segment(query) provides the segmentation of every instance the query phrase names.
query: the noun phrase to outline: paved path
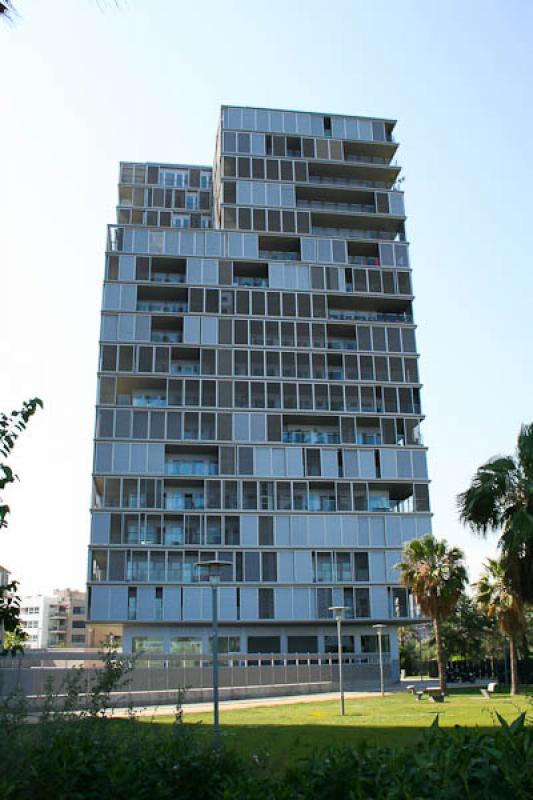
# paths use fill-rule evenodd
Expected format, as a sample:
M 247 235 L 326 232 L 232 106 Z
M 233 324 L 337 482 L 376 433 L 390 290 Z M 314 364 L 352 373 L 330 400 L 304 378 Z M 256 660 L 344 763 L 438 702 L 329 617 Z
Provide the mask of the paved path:
M 328 692 L 305 695 L 298 695 L 249 699 L 220 701 L 220 710 L 237 710 L 254 707 L 265 707 L 338 700 L 339 696 L 338 692 Z M 139 707 L 134 709 L 135 714 L 139 716 L 174 716 L 176 705 L 153 706 Z M 200 702 L 198 703 L 186 703 L 182 705 L 183 714 L 212 712 L 213 706 L 212 702 Z M 377 692 L 345 692 L 345 700 L 376 696 Z M 113 711 L 113 716 L 122 717 L 128 715 L 128 708 L 118 708 Z

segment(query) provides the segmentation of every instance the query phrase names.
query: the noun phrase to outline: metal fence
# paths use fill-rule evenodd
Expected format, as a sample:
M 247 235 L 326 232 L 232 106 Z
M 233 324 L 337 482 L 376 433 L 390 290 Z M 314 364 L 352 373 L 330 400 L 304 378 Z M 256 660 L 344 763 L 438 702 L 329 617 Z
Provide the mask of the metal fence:
M 219 656 L 219 679 L 223 697 L 259 697 L 266 694 L 285 694 L 332 690 L 338 686 L 338 656 L 319 654 L 240 654 Z M 213 680 L 211 656 L 194 654 L 167 656 L 142 653 L 132 658 L 133 671 L 128 676 L 127 684 L 118 694 L 129 701 L 143 703 L 159 700 L 165 702 L 166 696 L 175 695 L 179 689 L 185 690 L 186 699 L 209 699 Z M 0 696 L 5 696 L 16 690 L 20 691 L 29 699 L 39 700 L 49 692 L 62 693 L 73 668 L 83 667 L 83 684 L 89 692 L 102 666 L 97 652 L 90 653 L 35 651 L 14 659 L 3 659 L 0 663 Z M 345 654 L 343 658 L 343 673 L 345 689 L 355 691 L 379 688 L 379 658 L 374 655 L 365 656 Z M 399 680 L 399 664 L 384 657 L 384 680 L 389 685 Z

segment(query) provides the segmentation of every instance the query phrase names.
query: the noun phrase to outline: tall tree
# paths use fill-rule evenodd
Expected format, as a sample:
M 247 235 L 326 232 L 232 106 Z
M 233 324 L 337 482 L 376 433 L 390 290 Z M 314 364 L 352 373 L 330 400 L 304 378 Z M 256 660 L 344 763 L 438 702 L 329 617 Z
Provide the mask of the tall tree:
M 10 414 L 0 413 L 0 460 L 9 457 L 21 433 L 25 430 L 30 419 L 35 413 L 38 407 L 43 407 L 42 401 L 37 397 L 24 402 L 21 410 L 14 410 Z M 8 652 L 15 653 L 19 646 L 5 648 L 3 642 L 4 631 L 13 634 L 13 641 L 19 641 L 24 635 L 20 625 L 20 599 L 16 596 L 17 584 L 15 581 L 4 586 L 0 585 L 0 655 L 4 655 Z M 0 461 L 0 491 L 4 490 L 8 485 L 14 483 L 18 477 L 7 463 Z M 7 519 L 10 509 L 0 495 L 0 529 L 7 527 Z
M 533 423 L 522 426 L 518 438 L 515 456 L 494 457 L 479 467 L 474 476 L 468 489 L 457 497 L 460 520 L 476 533 L 485 536 L 492 530 L 500 532 L 499 546 L 509 588 L 524 603 L 533 603 Z
M 445 540 L 437 541 L 431 533 L 420 539 L 413 540 L 404 546 L 403 559 L 397 566 L 400 570 L 401 580 L 414 596 L 423 614 L 432 620 L 435 634 L 439 680 L 441 691 L 446 691 L 446 682 L 445 661 L 442 634 L 442 623 L 452 613 L 464 591 L 467 580 L 467 573 L 464 564 L 464 553 L 458 548 L 449 548 Z
M 486 611 L 488 616 L 496 620 L 503 634 L 508 638 L 510 647 L 511 675 L 511 694 L 517 694 L 519 685 L 517 659 L 517 638 L 526 631 L 526 621 L 522 601 L 512 590 L 509 586 L 506 567 L 502 560 L 489 559 L 476 585 L 476 600 L 480 607 Z

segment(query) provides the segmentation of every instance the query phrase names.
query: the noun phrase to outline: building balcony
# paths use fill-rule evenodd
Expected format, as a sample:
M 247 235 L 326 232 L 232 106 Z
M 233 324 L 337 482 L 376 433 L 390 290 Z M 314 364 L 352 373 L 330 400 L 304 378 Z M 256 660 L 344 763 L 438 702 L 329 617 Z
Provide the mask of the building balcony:
M 348 263 L 359 266 L 365 266 L 380 267 L 380 260 L 378 257 L 374 257 L 357 255 L 348 255 Z
M 270 261 L 274 261 L 278 260 L 283 261 L 296 261 L 300 260 L 300 254 L 296 252 L 292 251 L 261 250 L 259 253 L 259 258 L 265 260 Z
M 316 225 L 312 225 L 312 234 L 322 236 L 332 236 L 342 238 L 372 240 L 395 241 L 401 242 L 406 241 L 405 234 L 399 231 L 373 230 L 367 230 L 356 228 L 324 227 Z
M 151 342 L 158 343 L 182 343 L 182 334 L 180 331 L 164 330 L 153 330 L 151 334 Z
M 328 339 L 327 344 L 327 349 L 340 350 L 357 350 L 357 342 L 353 339 Z
M 268 278 L 256 277 L 235 276 L 233 280 L 233 286 L 239 287 L 254 288 L 268 288 Z
M 283 439 L 284 443 L 307 444 L 337 444 L 341 441 L 338 432 L 331 432 L 308 430 L 290 430 L 283 432 Z
M 322 185 L 332 185 L 344 187 L 348 187 L 378 189 L 384 189 L 386 190 L 390 188 L 390 183 L 383 181 L 365 180 L 361 178 L 352 178 L 327 175 L 309 175 L 308 182 L 313 184 Z
M 165 509 L 170 510 L 203 510 L 205 506 L 203 494 L 190 492 L 192 493 L 172 494 L 167 494 L 165 500 Z
M 187 303 L 173 302 L 158 302 L 154 301 L 150 302 L 145 301 L 137 303 L 137 311 L 149 312 L 172 313 L 188 313 L 188 307 Z
M 413 318 L 411 314 L 403 313 L 382 312 L 368 311 L 354 311 L 334 309 L 328 309 L 328 318 L 334 320 L 353 320 L 385 322 L 413 323 Z
M 171 362 L 170 369 L 170 373 L 176 375 L 200 375 L 200 364 L 191 362 L 187 363 L 183 362 Z
M 151 280 L 156 283 L 160 283 L 181 284 L 185 283 L 185 275 L 183 274 L 171 272 L 156 272 L 152 271 Z
M 143 394 L 133 394 L 131 398 L 131 406 L 138 407 L 161 408 L 167 406 L 167 402 L 166 395 L 154 394 Z
M 202 476 L 218 475 L 218 464 L 214 462 L 200 461 L 171 460 L 166 462 L 165 467 L 165 471 L 167 475 Z
M 313 210 L 317 209 L 327 211 L 341 212 L 360 213 L 364 214 L 368 213 L 373 214 L 377 213 L 376 207 L 372 204 L 354 203 L 346 203 L 318 200 L 297 200 L 296 207 Z

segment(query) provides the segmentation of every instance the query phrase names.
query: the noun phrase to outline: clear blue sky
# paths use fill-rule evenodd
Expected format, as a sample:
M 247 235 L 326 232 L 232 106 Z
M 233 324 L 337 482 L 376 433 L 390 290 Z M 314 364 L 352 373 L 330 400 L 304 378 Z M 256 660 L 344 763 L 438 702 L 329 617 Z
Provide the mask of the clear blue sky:
M 37 393 L 45 400 L 45 411 L 34 421 L 12 460 L 22 480 L 8 495 L 13 511 L 11 528 L 0 535 L 0 561 L 22 580 L 23 592 L 48 591 L 57 586 L 82 586 L 85 580 L 99 316 L 106 224 L 114 219 L 118 160 L 211 162 L 219 105 L 229 103 L 398 118 L 399 160 L 404 168 L 424 394 L 425 440 L 429 446 L 435 533 L 465 548 L 473 577 L 495 541 L 480 542 L 457 524 L 454 495 L 465 487 L 475 467 L 492 454 L 512 452 L 521 422 L 533 419 L 532 336 L 531 311 L 533 292 L 529 206 L 533 204 L 531 145 L 533 114 L 533 3 L 518 0 L 445 2 L 354 0 L 257 3 L 243 0 L 198 3 L 122 0 L 117 9 L 111 0 L 56 0 L 54 4 L 19 0 L 16 25 L 0 25 L 2 163 L 0 185 L 0 258 L 2 309 L 0 341 L 0 408 L 6 409 Z

